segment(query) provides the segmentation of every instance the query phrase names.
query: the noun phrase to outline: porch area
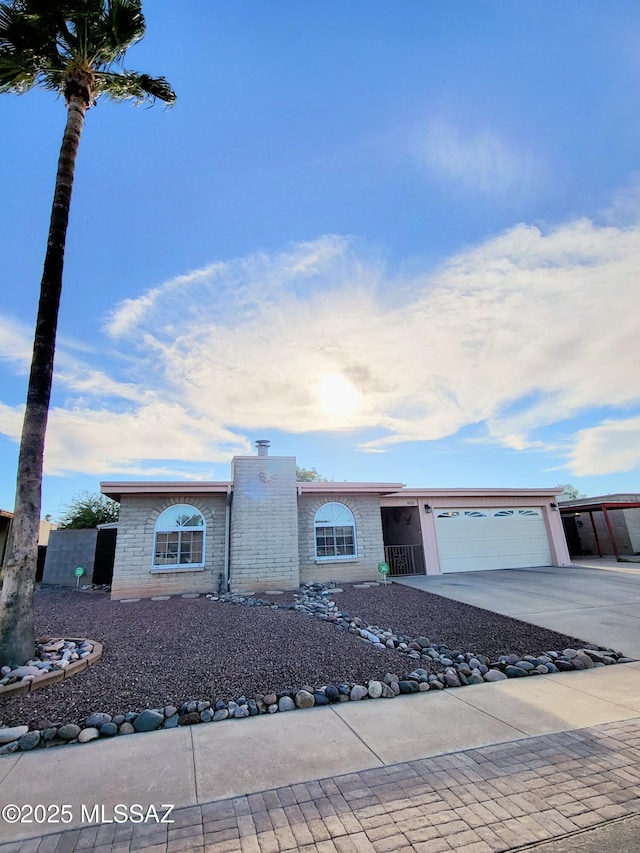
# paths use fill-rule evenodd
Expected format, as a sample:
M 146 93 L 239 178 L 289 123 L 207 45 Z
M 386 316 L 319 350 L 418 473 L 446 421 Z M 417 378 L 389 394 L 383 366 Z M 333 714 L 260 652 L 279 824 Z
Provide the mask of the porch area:
M 389 573 L 391 577 L 401 577 L 427 574 L 419 512 L 417 506 L 397 506 L 395 507 L 381 507 L 385 560 L 390 568 Z

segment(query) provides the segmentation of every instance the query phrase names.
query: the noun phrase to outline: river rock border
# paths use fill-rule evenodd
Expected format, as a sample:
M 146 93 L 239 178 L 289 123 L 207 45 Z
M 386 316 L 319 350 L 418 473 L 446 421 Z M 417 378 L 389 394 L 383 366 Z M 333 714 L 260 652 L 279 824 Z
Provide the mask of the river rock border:
M 3 667 L 0 673 L 0 698 L 20 695 L 40 689 L 73 676 L 97 662 L 102 656 L 103 646 L 99 642 L 84 638 L 63 638 L 41 637 L 36 640 L 36 655 L 23 666 Z
M 43 721 L 40 729 L 29 730 L 28 726 L 0 727 L 0 755 L 137 733 L 309 708 L 316 706 L 370 699 L 385 699 L 403 695 L 448 689 L 515 678 L 587 669 L 634 661 L 619 652 L 590 644 L 580 649 L 551 650 L 539 656 L 503 655 L 493 662 L 487 656 L 450 648 L 445 644 L 432 643 L 426 636 L 412 638 L 392 629 L 383 629 L 339 609 L 332 597 L 343 591 L 333 583 L 312 582 L 303 586 L 293 603 L 276 604 L 265 599 L 235 594 L 207 595 L 207 599 L 247 606 L 294 610 L 332 623 L 378 648 L 398 651 L 416 664 L 425 661 L 442 669 L 435 673 L 418 666 L 403 676 L 388 672 L 382 680 L 372 679 L 363 684 L 349 683 L 329 684 L 318 687 L 307 685 L 248 698 L 243 696 L 228 701 L 191 700 L 184 703 L 112 716 L 101 712 L 92 713 L 80 724 Z M 53 683 L 90 665 L 88 657 L 95 655 L 93 662 L 101 656 L 102 646 L 95 641 L 67 640 L 93 644 L 93 651 L 83 659 L 67 664 L 64 672 L 52 672 L 37 679 L 38 687 Z M 36 688 L 32 683 L 13 694 Z M 374 582 L 357 586 L 378 586 Z M 48 637 L 41 641 L 51 643 Z

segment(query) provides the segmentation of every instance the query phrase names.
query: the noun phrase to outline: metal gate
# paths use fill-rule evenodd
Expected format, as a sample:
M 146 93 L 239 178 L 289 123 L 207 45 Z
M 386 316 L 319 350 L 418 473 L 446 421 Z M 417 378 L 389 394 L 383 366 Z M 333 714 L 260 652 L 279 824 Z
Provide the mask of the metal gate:
M 390 568 L 389 576 L 402 576 L 409 575 L 426 574 L 424 555 L 422 545 L 413 544 L 415 545 L 385 545 L 385 559 Z

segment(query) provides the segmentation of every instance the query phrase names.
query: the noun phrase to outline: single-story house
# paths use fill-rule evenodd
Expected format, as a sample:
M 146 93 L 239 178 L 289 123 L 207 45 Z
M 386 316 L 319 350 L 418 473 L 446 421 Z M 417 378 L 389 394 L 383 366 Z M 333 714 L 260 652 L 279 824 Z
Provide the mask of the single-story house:
M 379 565 L 387 561 L 391 576 L 548 565 L 569 566 L 570 560 L 556 501 L 561 489 L 407 489 L 400 483 L 296 482 L 296 458 L 269 456 L 267 441 L 258 441 L 258 455 L 233 458 L 229 482 L 102 482 L 101 492 L 121 503 L 112 582 L 112 598 L 138 597 L 226 590 L 242 593 L 293 589 L 310 580 L 346 582 L 380 579 Z
M 560 511 L 571 556 L 583 556 L 596 555 L 600 557 L 612 555 L 619 559 L 637 559 L 640 555 L 640 493 L 618 493 L 601 496 L 559 501 Z

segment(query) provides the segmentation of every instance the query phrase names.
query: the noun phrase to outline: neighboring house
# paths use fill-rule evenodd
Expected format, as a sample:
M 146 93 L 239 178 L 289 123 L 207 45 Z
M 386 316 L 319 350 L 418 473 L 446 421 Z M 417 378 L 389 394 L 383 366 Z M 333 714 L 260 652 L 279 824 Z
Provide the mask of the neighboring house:
M 4 566 L 8 543 L 9 536 L 13 518 L 13 514 L 12 512 L 0 509 L 0 569 Z
M 223 590 L 245 593 L 277 589 L 293 589 L 310 580 L 346 582 L 380 579 L 378 567 L 386 559 L 393 575 L 421 574 L 546 565 L 570 565 L 570 561 L 556 501 L 562 489 L 407 489 L 399 483 L 296 482 L 296 458 L 268 456 L 268 442 L 258 441 L 258 456 L 233 458 L 229 482 L 102 482 L 101 493 L 121 502 L 112 585 L 113 599 Z
M 13 512 L 0 509 L 0 568 L 4 567 L 8 554 L 8 546 L 10 533 L 14 516 Z M 41 577 L 44 564 L 45 554 L 51 532 L 56 529 L 56 525 L 48 520 L 42 520 L 39 527 L 38 560 L 38 565 L 37 580 Z
M 559 503 L 567 540 L 572 556 L 582 556 L 597 555 L 601 557 L 611 555 L 619 559 L 631 559 L 640 556 L 640 493 L 618 493 L 601 496 L 561 501 Z

